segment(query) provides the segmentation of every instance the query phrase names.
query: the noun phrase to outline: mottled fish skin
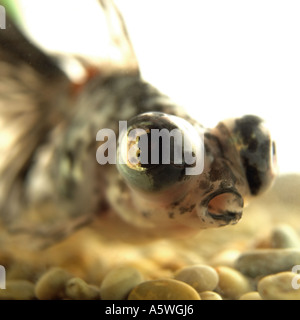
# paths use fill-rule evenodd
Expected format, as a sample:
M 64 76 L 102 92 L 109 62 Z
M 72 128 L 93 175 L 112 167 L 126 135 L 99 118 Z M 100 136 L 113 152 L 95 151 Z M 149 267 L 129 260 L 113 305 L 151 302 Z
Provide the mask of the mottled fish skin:
M 53 72 L 44 73 L 43 66 L 28 63 L 28 54 L 14 52 L 22 49 L 7 44 L 20 39 L 27 45 L 27 40 L 15 29 L 15 37 L 8 40 L 0 33 L 0 55 L 2 68 L 0 72 L 0 120 L 13 126 L 21 125 L 27 118 L 27 125 L 24 130 L 8 131 L 13 138 L 10 145 L 0 151 L 0 156 L 3 161 L 0 170 L 0 224 L 12 235 L 28 235 L 38 243 L 49 243 L 60 239 L 79 227 L 102 217 L 103 209 L 107 205 L 124 220 L 131 224 L 138 226 L 140 230 L 149 229 L 165 236 L 174 234 L 237 223 L 242 215 L 245 200 L 261 193 L 273 182 L 275 168 L 275 146 L 261 119 L 255 116 L 250 116 L 222 121 L 214 129 L 205 128 L 168 97 L 142 79 L 137 68 L 126 71 L 120 67 L 106 72 L 100 71 L 85 84 L 75 96 L 72 92 L 72 84 L 51 59 L 31 45 L 25 50 L 35 56 L 45 58 Z M 181 175 L 177 182 L 161 190 L 144 191 L 143 185 L 139 188 L 128 185 L 126 178 L 114 164 L 99 165 L 96 160 L 96 151 L 100 144 L 96 140 L 97 131 L 104 128 L 113 129 L 117 136 L 119 121 L 131 119 L 146 112 L 158 112 L 183 118 L 199 132 L 204 134 L 204 169 L 201 174 L 192 176 Z M 151 171 L 151 175 L 161 174 L 152 178 L 165 183 L 161 177 L 162 171 Z M 1 133 L 6 133 L 7 126 L 1 126 Z M 108 6 L 111 1 L 100 1 Z
M 41 161 L 37 160 L 37 165 L 32 170 L 27 188 L 30 202 L 38 207 L 46 197 L 50 199 L 49 205 L 54 202 L 60 203 L 60 213 L 56 208 L 58 224 L 67 211 L 67 217 L 82 217 L 82 213 L 86 212 L 85 217 L 89 217 L 91 213 L 97 213 L 105 200 L 127 222 L 142 228 L 151 228 L 161 234 L 172 235 L 177 232 L 192 231 L 238 223 L 242 215 L 244 200 L 257 195 L 272 182 L 274 166 L 271 159 L 272 145 L 268 132 L 259 128 L 263 120 L 249 115 L 239 119 L 232 119 L 222 122 L 214 129 L 205 129 L 168 98 L 136 75 L 127 75 L 121 74 L 112 76 L 106 79 L 96 78 L 87 84 L 77 101 L 76 112 L 63 132 L 58 135 L 55 142 L 51 142 L 49 148 L 52 148 L 51 161 L 47 166 L 39 168 Z M 149 193 L 131 188 L 114 165 L 99 165 L 95 160 L 96 148 L 95 133 L 101 128 L 111 128 L 118 134 L 118 120 L 128 120 L 136 115 L 150 111 L 162 112 L 182 117 L 205 131 L 205 166 L 202 174 L 194 176 L 186 176 L 179 184 L 162 191 Z M 239 124 L 249 119 L 255 119 L 259 125 L 253 127 L 252 141 L 257 141 L 257 146 L 264 145 L 266 140 L 270 143 L 265 155 L 261 153 L 260 146 L 257 151 L 248 148 L 247 141 L 241 136 Z M 248 177 L 248 164 L 251 160 L 262 180 L 259 186 Z M 48 188 L 43 193 L 40 185 L 38 190 L 33 187 L 36 180 L 49 181 L 44 184 Z M 86 109 L 86 103 L 91 103 L 90 107 Z M 251 152 L 247 160 L 247 152 Z

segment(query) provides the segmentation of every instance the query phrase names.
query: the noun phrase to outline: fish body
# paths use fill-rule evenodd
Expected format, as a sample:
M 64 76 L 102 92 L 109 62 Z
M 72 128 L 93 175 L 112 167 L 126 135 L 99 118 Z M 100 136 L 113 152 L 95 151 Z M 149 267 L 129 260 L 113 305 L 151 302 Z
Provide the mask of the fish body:
M 30 235 L 29 239 L 44 243 L 59 240 L 81 226 L 102 218 L 107 207 L 123 220 L 141 230 L 151 230 L 165 236 L 178 233 L 228 225 L 237 223 L 241 218 L 245 202 L 261 193 L 271 185 L 276 171 L 275 145 L 262 119 L 252 115 L 222 121 L 214 128 L 206 128 L 168 97 L 142 79 L 126 29 L 120 13 L 111 1 L 99 1 L 109 21 L 119 21 L 111 30 L 128 64 L 97 67 L 83 63 L 90 75 L 82 85 L 76 87 L 59 66 L 58 61 L 48 56 L 29 41 L 8 18 L 7 29 L 0 32 L 0 129 L 1 135 L 0 164 L 0 219 L 2 228 L 10 235 Z M 147 149 L 151 155 L 158 150 L 163 151 L 160 139 L 155 146 L 151 145 L 152 131 L 165 129 L 179 131 L 190 144 L 193 158 L 202 143 L 198 156 L 203 160 L 203 167 L 198 174 L 186 174 L 186 169 L 193 169 L 196 163 L 175 163 L 174 159 L 168 164 L 162 163 L 161 157 L 157 163 L 141 163 L 141 156 L 136 154 L 136 162 L 131 163 L 123 153 L 131 147 L 138 147 L 140 139 L 148 138 Z M 124 163 L 100 164 L 96 156 L 106 140 L 96 138 L 100 129 L 112 130 L 116 139 L 116 159 L 124 158 Z M 131 129 L 143 129 L 143 134 L 128 142 Z M 120 121 L 126 121 L 128 127 L 121 140 L 119 131 Z M 186 154 L 182 146 L 178 153 Z M 173 144 L 170 151 L 177 150 Z

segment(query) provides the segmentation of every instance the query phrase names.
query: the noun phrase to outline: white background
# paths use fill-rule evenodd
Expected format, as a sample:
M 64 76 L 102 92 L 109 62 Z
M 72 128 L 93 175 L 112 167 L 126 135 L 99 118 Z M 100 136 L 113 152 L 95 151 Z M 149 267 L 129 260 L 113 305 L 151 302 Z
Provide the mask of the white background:
M 252 0 L 130 0 L 115 0 L 125 18 L 144 78 L 168 94 L 177 102 L 185 106 L 204 126 L 213 126 L 224 118 L 246 114 L 257 114 L 267 121 L 277 143 L 279 170 L 283 173 L 288 172 L 300 172 L 299 112 L 300 104 L 300 1 Z M 99 55 L 101 39 L 97 22 L 99 18 L 96 0 L 19 0 L 29 29 L 37 40 L 48 49 Z

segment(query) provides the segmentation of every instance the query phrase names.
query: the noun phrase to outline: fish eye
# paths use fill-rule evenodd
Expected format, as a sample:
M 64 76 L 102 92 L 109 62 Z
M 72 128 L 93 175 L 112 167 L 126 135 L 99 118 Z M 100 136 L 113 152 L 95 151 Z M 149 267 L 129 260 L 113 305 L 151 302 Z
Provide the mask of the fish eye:
M 150 112 L 141 114 L 131 119 L 128 123 L 127 132 L 120 132 L 118 151 L 118 160 L 117 167 L 120 173 L 129 185 L 142 191 L 153 192 L 162 190 L 189 179 L 185 173 L 185 169 L 190 166 L 185 160 L 185 154 L 184 143 L 188 141 L 191 146 L 193 137 L 187 128 L 194 127 L 185 120 L 181 118 L 163 113 L 157 112 Z
M 264 191 L 272 182 L 277 169 L 275 143 L 272 139 L 270 132 L 262 119 L 256 116 L 247 115 L 235 121 L 235 125 L 233 133 L 241 142 L 239 148 L 240 157 L 242 162 L 250 190 L 252 195 L 257 195 Z

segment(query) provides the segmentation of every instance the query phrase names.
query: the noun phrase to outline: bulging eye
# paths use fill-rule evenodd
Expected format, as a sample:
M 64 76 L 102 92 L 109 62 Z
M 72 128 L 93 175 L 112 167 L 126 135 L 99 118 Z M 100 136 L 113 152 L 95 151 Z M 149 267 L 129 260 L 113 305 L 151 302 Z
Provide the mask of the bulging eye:
M 269 187 L 272 182 L 277 171 L 275 143 L 272 139 L 270 133 L 263 120 L 256 116 L 248 115 L 236 120 L 233 133 L 241 142 L 239 149 L 240 155 L 250 190 L 252 195 L 257 195 Z
M 262 118 L 252 115 L 246 115 L 242 117 L 234 119 L 229 119 L 221 122 L 216 128 L 218 131 L 219 138 L 223 145 L 225 151 L 229 145 L 235 146 L 234 147 L 238 154 L 246 180 L 248 184 L 251 195 L 255 196 L 266 190 L 272 183 L 277 172 L 277 168 L 275 144 L 271 137 L 271 134 Z M 231 154 L 228 155 L 230 159 Z
M 159 191 L 165 189 L 178 183 L 183 183 L 188 180 L 190 176 L 186 175 L 186 169 L 195 166 L 196 162 L 196 150 L 198 146 L 199 134 L 195 128 L 188 122 L 181 118 L 163 113 L 157 112 L 149 112 L 137 116 L 131 119 L 127 125 L 127 130 L 120 132 L 118 150 L 118 161 L 117 166 L 119 171 L 126 181 L 133 187 L 143 191 Z

